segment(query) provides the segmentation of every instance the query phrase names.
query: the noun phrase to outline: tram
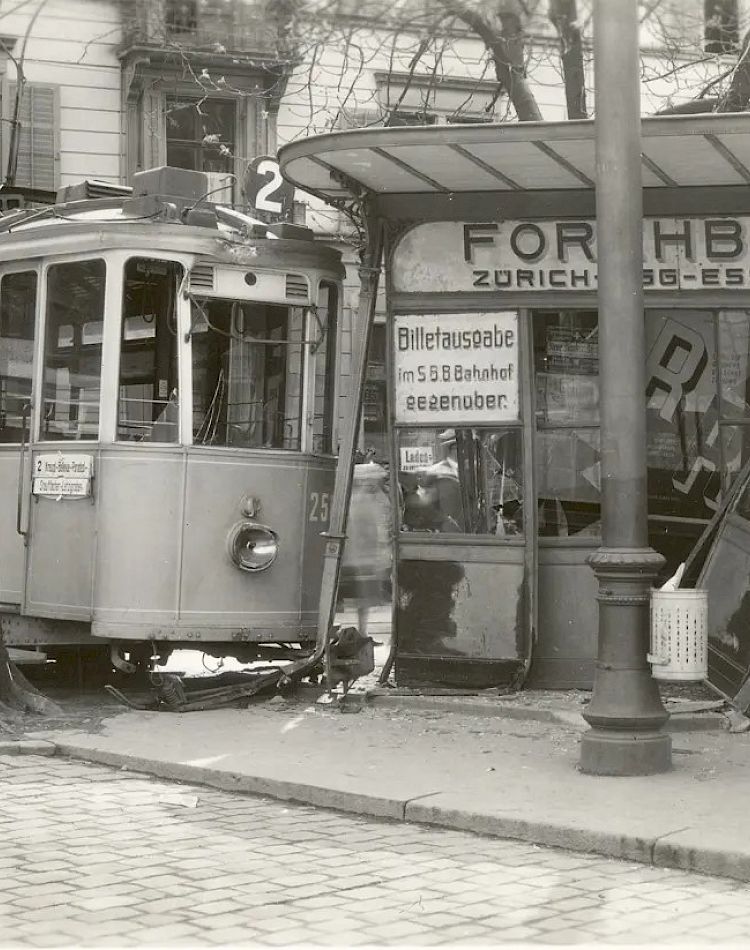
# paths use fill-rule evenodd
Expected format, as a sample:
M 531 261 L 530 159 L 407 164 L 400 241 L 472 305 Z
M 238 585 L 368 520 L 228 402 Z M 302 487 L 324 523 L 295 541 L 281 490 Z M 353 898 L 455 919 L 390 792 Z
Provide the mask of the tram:
M 266 647 L 298 657 L 315 643 L 321 569 L 335 470 L 335 402 L 343 269 L 339 253 L 314 242 L 310 229 L 285 223 L 270 225 L 212 201 L 204 173 L 162 167 L 135 175 L 133 189 L 83 183 L 62 189 L 54 206 L 16 212 L 0 218 L 0 622 L 6 645 L 42 648 L 53 657 L 74 647 L 110 646 L 112 662 L 123 670 L 180 646 L 248 661 Z

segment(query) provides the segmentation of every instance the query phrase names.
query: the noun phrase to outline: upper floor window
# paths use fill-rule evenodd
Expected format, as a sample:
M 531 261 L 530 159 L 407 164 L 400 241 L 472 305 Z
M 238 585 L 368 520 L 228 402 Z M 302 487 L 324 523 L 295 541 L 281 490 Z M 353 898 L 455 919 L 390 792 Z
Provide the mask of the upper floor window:
M 415 75 L 392 71 L 388 73 L 376 73 L 376 94 L 369 93 L 367 101 L 356 101 L 349 107 L 342 109 L 336 120 L 337 127 L 346 129 L 385 125 L 394 127 L 419 125 L 470 124 L 498 121 L 505 106 L 497 98 L 496 83 L 490 81 L 442 76 L 438 81 L 435 76 Z
M 212 201 L 231 201 L 233 192 L 232 179 L 237 136 L 236 103 L 234 99 L 211 98 L 185 100 L 171 97 L 166 100 L 166 159 L 169 166 L 207 172 Z
M 166 0 L 165 7 L 165 25 L 168 33 L 195 33 L 198 23 L 198 5 L 197 0 Z
M 704 0 L 704 13 L 705 51 L 712 53 L 735 53 L 739 45 L 739 28 L 738 5 L 737 0 Z
M 59 183 L 59 154 L 60 150 L 59 91 L 57 86 L 39 83 L 26 83 L 21 96 L 17 103 L 18 87 L 16 82 L 3 81 L 0 85 L 1 110 L 0 137 L 0 159 L 2 166 L 0 177 L 3 181 L 11 181 L 16 186 L 55 192 Z M 17 133 L 14 137 L 11 132 L 17 107 L 18 120 Z

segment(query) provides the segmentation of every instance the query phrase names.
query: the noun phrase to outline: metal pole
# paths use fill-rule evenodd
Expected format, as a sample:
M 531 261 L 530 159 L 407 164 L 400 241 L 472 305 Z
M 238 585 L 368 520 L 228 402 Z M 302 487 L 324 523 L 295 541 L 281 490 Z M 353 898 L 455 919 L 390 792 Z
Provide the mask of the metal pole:
M 603 545 L 588 561 L 599 579 L 599 642 L 593 696 L 584 716 L 591 728 L 581 740 L 580 769 L 588 774 L 633 775 L 661 772 L 671 768 L 671 738 L 661 730 L 668 718 L 647 662 L 650 589 L 664 559 L 648 546 L 646 465 L 645 342 L 642 284 L 642 203 L 637 0 L 594 0 L 594 38 L 596 109 L 596 193 L 599 293 L 601 448 Z
M 382 225 L 380 220 L 366 217 L 367 244 L 360 269 L 360 288 L 352 357 L 352 392 L 341 435 L 335 481 L 330 513 L 329 529 L 325 534 L 326 539 L 318 612 L 318 625 L 315 650 L 311 657 L 291 664 L 285 668 L 282 683 L 304 673 L 323 659 L 329 696 L 331 692 L 330 665 L 330 638 L 335 617 L 337 589 L 346 534 L 354 467 L 354 455 L 358 439 L 366 379 L 367 357 L 374 319 L 383 245 Z

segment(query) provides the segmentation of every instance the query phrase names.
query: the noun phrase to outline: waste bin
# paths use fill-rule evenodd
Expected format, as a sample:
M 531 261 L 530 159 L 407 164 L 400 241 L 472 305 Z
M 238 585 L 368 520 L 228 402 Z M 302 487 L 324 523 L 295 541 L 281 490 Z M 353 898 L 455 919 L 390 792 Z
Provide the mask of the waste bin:
M 653 590 L 651 600 L 651 641 L 650 652 L 647 658 L 652 665 L 652 675 L 657 680 L 680 681 L 701 681 L 707 678 L 708 616 L 707 590 L 698 589 L 686 589 L 673 591 Z

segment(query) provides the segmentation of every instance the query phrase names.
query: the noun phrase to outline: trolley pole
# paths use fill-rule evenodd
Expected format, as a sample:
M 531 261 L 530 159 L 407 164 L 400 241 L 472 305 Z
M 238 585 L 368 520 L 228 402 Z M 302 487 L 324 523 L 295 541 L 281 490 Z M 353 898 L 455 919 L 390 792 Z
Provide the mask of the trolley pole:
M 650 589 L 664 559 L 648 546 L 646 465 L 645 344 L 642 279 L 642 202 L 637 0 L 594 0 L 594 40 L 596 108 L 596 193 L 599 293 L 602 520 L 602 547 L 588 559 L 599 581 L 599 641 L 593 695 L 584 717 L 591 727 L 581 740 L 580 771 L 602 775 L 632 775 L 662 772 L 671 768 L 671 736 L 660 731 L 668 717 L 647 663 Z

